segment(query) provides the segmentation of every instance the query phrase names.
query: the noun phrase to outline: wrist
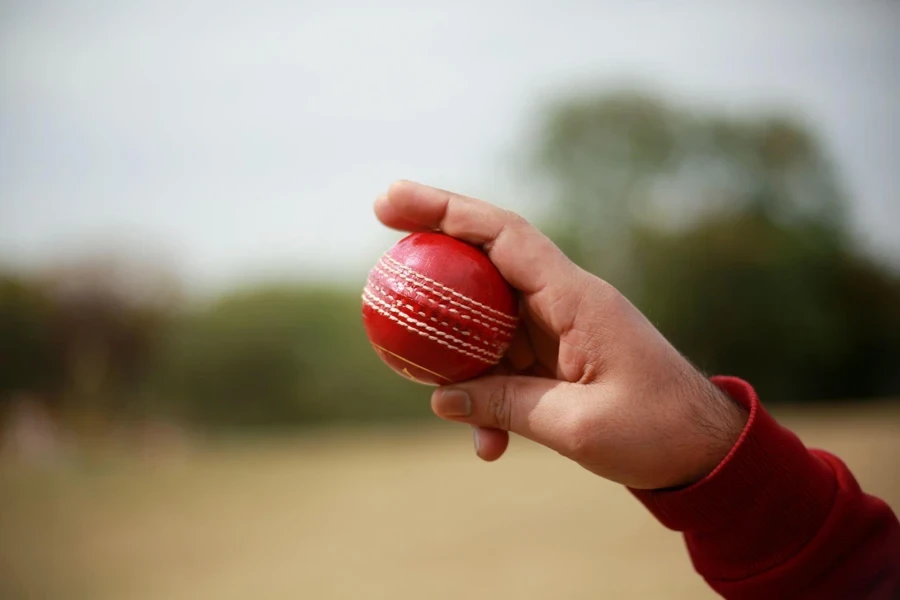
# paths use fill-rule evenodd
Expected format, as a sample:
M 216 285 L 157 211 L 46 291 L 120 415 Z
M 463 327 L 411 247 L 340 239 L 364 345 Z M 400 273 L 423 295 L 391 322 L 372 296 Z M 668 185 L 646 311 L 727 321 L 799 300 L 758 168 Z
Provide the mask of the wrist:
M 777 570 L 796 557 L 801 550 L 816 545 L 813 539 L 833 510 L 839 484 L 832 463 L 809 451 L 798 437 L 778 424 L 765 410 L 752 387 L 746 382 L 734 377 L 716 376 L 711 381 L 748 412 L 747 422 L 738 440 L 723 460 L 705 477 L 692 485 L 676 490 L 630 490 L 665 527 L 683 533 L 696 570 L 708 581 L 716 581 L 723 586 Z M 760 583 L 771 582 L 771 578 L 760 576 Z
M 690 440 L 684 447 L 685 452 L 680 469 L 672 472 L 672 480 L 664 487 L 671 488 L 680 488 L 689 486 L 701 480 L 714 471 L 734 447 L 747 424 L 749 413 L 745 407 L 735 401 L 715 384 L 698 373 L 699 380 L 685 400 L 686 413 L 685 440 Z

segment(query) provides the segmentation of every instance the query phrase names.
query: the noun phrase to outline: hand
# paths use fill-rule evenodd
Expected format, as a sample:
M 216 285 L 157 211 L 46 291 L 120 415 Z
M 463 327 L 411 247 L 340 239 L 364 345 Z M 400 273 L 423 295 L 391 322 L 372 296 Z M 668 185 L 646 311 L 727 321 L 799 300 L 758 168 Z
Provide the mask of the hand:
M 633 305 L 609 284 L 577 267 L 545 236 L 519 216 L 485 202 L 402 180 L 375 201 L 375 213 L 386 226 L 405 231 L 437 230 L 482 247 L 506 279 L 521 295 L 523 323 L 503 362 L 492 375 L 437 389 L 432 396 L 432 408 L 439 417 L 475 426 L 476 453 L 484 460 L 497 460 L 506 449 L 510 431 L 551 448 L 598 475 L 636 489 L 655 489 L 682 486 L 699 480 L 714 469 L 735 444 L 748 415 L 683 358 Z

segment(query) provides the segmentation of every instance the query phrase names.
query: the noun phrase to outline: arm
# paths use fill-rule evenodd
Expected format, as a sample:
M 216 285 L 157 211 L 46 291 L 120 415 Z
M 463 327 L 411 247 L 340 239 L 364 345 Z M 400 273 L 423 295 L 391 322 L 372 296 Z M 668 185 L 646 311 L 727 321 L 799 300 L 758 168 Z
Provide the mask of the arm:
M 716 591 L 731 598 L 900 598 L 900 526 L 887 505 L 862 493 L 842 462 L 828 454 L 811 452 L 766 413 L 747 384 L 731 378 L 707 379 L 676 351 L 644 316 L 612 286 L 575 266 L 554 244 L 522 218 L 482 201 L 407 182 L 399 182 L 375 202 L 376 215 L 388 226 L 406 231 L 437 230 L 482 247 L 506 279 L 521 295 L 523 323 L 500 368 L 493 375 L 435 390 L 431 408 L 442 418 L 474 426 L 477 455 L 487 461 L 498 459 L 507 448 L 509 431 L 553 449 L 597 475 L 629 487 L 665 526 L 684 532 L 695 567 Z
M 848 598 L 887 599 L 900 597 L 900 524 L 887 504 L 862 492 L 846 465 L 825 451 L 807 450 L 796 436 L 781 426 L 764 410 L 752 388 L 740 379 L 720 377 L 713 380 L 727 394 L 751 413 L 736 445 L 712 473 L 692 486 L 675 491 L 632 491 L 663 525 L 683 533 L 695 568 L 716 591 L 728 598 Z

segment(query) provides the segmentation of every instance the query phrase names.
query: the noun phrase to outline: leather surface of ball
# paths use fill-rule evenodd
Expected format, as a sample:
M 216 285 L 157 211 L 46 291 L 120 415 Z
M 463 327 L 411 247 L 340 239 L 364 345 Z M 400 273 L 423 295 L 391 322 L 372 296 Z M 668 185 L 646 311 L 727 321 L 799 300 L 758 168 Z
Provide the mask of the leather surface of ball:
M 426 232 L 408 235 L 384 254 L 370 273 L 362 297 L 362 316 L 368 338 L 381 359 L 396 372 L 416 382 L 429 385 L 440 385 L 464 381 L 479 376 L 498 363 L 508 348 L 518 326 L 518 305 L 515 293 L 484 252 L 476 247 L 441 233 Z

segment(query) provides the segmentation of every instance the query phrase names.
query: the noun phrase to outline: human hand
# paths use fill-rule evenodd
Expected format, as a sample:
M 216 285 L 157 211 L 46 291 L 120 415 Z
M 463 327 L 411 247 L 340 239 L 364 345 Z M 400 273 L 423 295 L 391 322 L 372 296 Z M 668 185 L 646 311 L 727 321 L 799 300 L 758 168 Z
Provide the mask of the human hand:
M 432 395 L 432 408 L 440 418 L 474 425 L 476 452 L 483 460 L 497 460 L 507 448 L 510 431 L 551 448 L 598 475 L 636 489 L 656 489 L 683 486 L 699 480 L 714 469 L 734 445 L 746 421 L 746 412 L 717 388 L 672 347 L 653 325 L 611 285 L 577 267 L 544 235 L 518 215 L 485 202 L 403 180 L 374 202 L 376 215 L 386 226 L 405 231 L 437 230 L 483 248 L 509 283 L 521 294 L 522 325 L 502 363 L 492 375 L 440 388 Z

